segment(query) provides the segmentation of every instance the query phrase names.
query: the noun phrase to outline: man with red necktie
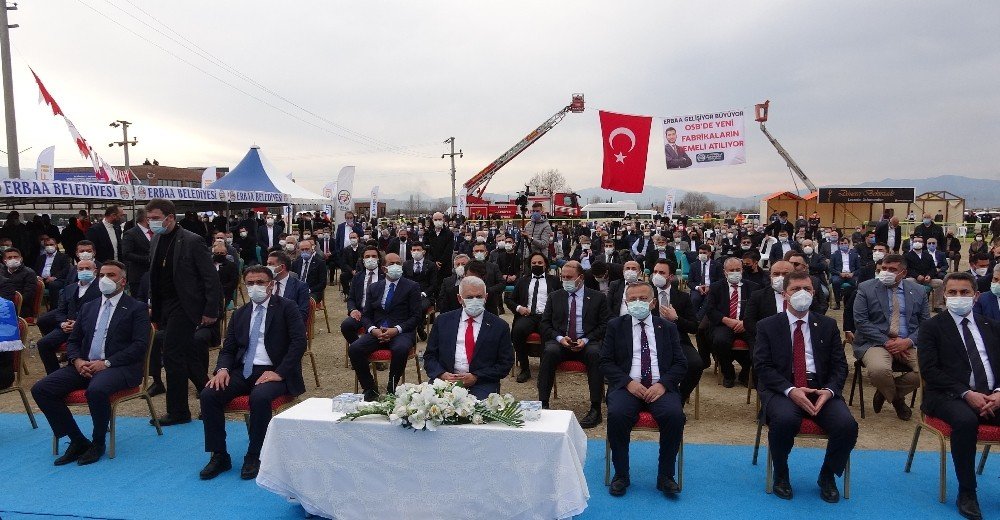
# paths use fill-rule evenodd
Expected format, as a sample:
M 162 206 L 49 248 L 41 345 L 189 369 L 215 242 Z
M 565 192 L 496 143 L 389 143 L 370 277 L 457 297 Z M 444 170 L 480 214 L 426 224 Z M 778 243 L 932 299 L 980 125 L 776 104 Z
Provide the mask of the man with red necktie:
M 470 393 L 480 399 L 484 399 L 491 393 L 499 393 L 501 380 L 508 375 L 513 365 L 514 357 L 509 328 L 505 321 L 493 314 L 485 311 L 487 292 L 485 282 L 475 276 L 465 276 L 460 283 L 458 296 L 463 309 L 443 313 L 437 317 L 428 338 L 424 358 L 424 366 L 429 378 L 450 381 L 460 381 Z
M 774 494 L 783 499 L 792 499 L 792 489 L 789 478 L 788 457 L 804 418 L 812 419 L 828 436 L 826 455 L 818 477 L 821 498 L 831 504 L 840 500 L 834 475 L 842 475 L 857 440 L 858 425 L 843 399 L 842 392 L 848 369 L 839 329 L 834 319 L 808 311 L 815 293 L 808 272 L 791 272 L 784 277 L 784 295 L 789 304 L 787 310 L 759 321 L 753 356 L 753 366 L 761 402 L 761 414 L 769 427 L 768 444 L 774 465 Z

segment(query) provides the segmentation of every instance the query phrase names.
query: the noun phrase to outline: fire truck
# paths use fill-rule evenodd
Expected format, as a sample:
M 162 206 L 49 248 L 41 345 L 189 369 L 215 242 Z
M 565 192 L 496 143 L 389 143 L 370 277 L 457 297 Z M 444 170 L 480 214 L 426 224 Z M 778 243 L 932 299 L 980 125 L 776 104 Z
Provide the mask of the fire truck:
M 487 185 L 499 170 L 562 121 L 567 113 L 582 113 L 584 109 L 584 94 L 572 94 L 571 103 L 557 112 L 469 180 L 464 183 L 463 191 L 466 202 L 465 215 L 471 219 L 512 218 L 523 216 L 532 205 L 537 202 L 541 203 L 545 212 L 554 217 L 569 218 L 577 218 L 581 215 L 578 194 L 562 192 L 550 193 L 546 192 L 538 193 L 531 192 L 529 185 L 525 185 L 525 190 L 517 192 L 517 197 L 506 201 L 494 202 L 484 198 Z

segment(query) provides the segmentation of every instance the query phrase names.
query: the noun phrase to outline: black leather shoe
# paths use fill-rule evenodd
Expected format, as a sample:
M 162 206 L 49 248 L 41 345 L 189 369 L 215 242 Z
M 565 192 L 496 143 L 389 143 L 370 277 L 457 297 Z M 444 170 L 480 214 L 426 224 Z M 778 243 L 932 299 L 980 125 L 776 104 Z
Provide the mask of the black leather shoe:
M 180 417 L 167 414 L 159 418 L 159 423 L 161 427 L 165 426 L 169 426 L 190 423 L 191 421 L 191 416 L 184 417 Z M 153 425 L 154 424 L 153 420 L 150 420 L 150 424 Z
M 602 422 L 602 417 L 601 412 L 599 408 L 591 408 L 584 417 L 580 420 L 580 424 L 582 428 L 587 429 L 595 427 Z
M 165 392 L 165 388 L 162 383 L 155 382 L 147 388 L 147 392 L 150 397 L 152 397 L 166 393 Z
M 680 487 L 674 479 L 673 477 L 662 476 L 657 478 L 657 483 L 656 488 L 666 496 L 671 497 L 681 492 Z
M 379 400 L 379 393 L 375 390 L 368 390 L 364 392 L 364 402 L 375 402 Z
M 67 448 L 64 454 L 54 461 L 54 466 L 60 466 L 68 464 L 75 461 L 88 451 L 91 446 L 91 442 L 86 440 L 76 441 L 78 440 L 73 440 Z
M 94 444 L 92 443 L 88 450 L 77 459 L 77 464 L 82 466 L 94 463 L 98 461 L 102 457 L 105 452 L 105 446 L 102 444 Z
M 207 465 L 200 471 L 199 476 L 201 480 L 209 480 L 214 478 L 223 472 L 230 470 L 232 467 L 231 458 L 229 454 L 224 452 L 225 453 L 213 453 Z
M 738 383 L 744 386 L 748 386 L 749 376 L 749 369 L 741 369 L 738 375 L 737 379 Z
M 886 400 L 884 396 L 880 391 L 876 390 L 873 399 L 873 409 L 876 414 L 880 413 Z
M 834 306 L 833 310 L 839 310 L 841 309 L 841 305 L 840 302 L 835 302 L 835 306 Z
M 905 403 L 905 399 L 901 398 L 897 398 L 892 404 L 895 410 L 897 416 L 900 420 L 907 421 L 911 419 L 912 415 L 912 411 L 910 407 Z
M 960 514 L 965 518 L 972 520 L 982 520 L 982 514 L 978 502 L 976 492 L 966 492 L 960 491 L 956 502 Z
M 531 378 L 531 374 L 530 370 L 526 369 L 521 369 L 515 380 L 519 383 L 523 383 L 527 381 Z
M 613 496 L 619 497 L 625 495 L 628 487 L 630 486 L 630 479 L 628 475 L 623 476 L 615 474 L 610 484 L 609 493 Z
M 248 455 L 244 457 L 244 462 L 241 471 L 240 478 L 243 480 L 251 480 L 256 478 L 258 474 L 260 466 L 260 459 L 256 456 Z
M 735 378 L 731 377 L 724 377 L 723 380 L 723 386 L 726 388 L 733 388 L 735 385 Z
M 840 494 L 836 484 L 835 476 L 831 473 L 821 472 L 817 482 L 820 488 L 820 496 L 825 502 L 832 503 L 837 503 L 840 499 Z
M 772 490 L 773 494 L 779 498 L 786 500 L 791 500 L 793 496 L 793 492 L 788 477 L 777 477 L 776 475 Z

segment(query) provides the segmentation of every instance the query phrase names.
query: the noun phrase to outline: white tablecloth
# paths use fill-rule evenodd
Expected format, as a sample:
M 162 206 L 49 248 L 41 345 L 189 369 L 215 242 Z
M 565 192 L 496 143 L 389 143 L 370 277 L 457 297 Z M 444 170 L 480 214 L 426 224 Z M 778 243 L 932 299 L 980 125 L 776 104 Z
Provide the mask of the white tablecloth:
M 335 422 L 342 414 L 333 414 L 331 399 L 310 398 L 272 418 L 263 447 L 257 485 L 282 496 L 296 498 L 308 513 L 336 519 L 501 519 L 505 518 L 558 519 L 580 514 L 586 508 L 589 492 L 583 469 L 588 439 L 571 411 L 543 410 L 540 421 L 527 422 L 523 428 L 489 425 L 442 426 L 436 431 L 417 431 L 389 424 L 386 418 L 374 416 L 349 422 Z

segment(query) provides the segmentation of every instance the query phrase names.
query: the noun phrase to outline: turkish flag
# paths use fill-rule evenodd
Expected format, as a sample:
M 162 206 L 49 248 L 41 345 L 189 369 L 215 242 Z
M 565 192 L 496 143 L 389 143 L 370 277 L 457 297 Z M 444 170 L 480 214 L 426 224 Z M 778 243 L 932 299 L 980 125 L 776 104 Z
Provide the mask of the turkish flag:
M 635 116 L 599 111 L 604 154 L 602 188 L 628 193 L 639 193 L 643 191 L 652 116 Z

